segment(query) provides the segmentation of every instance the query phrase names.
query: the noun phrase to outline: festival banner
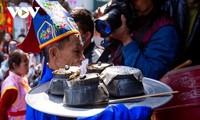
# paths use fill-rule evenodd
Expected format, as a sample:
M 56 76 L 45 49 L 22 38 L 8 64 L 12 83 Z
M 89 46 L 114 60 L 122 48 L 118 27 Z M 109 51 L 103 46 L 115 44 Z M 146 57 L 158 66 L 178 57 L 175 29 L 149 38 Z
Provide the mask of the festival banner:
M 14 29 L 13 28 L 13 18 L 9 11 L 6 9 L 5 8 L 6 22 L 6 32 L 14 33 L 13 32 Z M 8 5 L 9 4 L 5 5 L 8 6 Z
M 4 6 L 2 0 L 0 0 L 0 32 L 4 30 L 5 28 L 6 19 L 4 10 Z

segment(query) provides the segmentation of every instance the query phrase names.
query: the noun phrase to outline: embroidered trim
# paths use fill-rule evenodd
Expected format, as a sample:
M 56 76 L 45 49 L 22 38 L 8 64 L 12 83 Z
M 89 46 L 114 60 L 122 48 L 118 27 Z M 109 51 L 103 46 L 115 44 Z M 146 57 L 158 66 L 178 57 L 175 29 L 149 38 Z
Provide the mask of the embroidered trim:
M 63 38 L 63 37 L 68 36 L 72 34 L 77 34 L 75 33 L 79 34 L 81 33 L 77 30 L 72 30 L 70 31 L 65 33 L 58 36 L 57 37 L 50 40 L 44 43 L 39 46 L 40 48 L 41 49 L 42 49 L 48 45 L 53 43 Z

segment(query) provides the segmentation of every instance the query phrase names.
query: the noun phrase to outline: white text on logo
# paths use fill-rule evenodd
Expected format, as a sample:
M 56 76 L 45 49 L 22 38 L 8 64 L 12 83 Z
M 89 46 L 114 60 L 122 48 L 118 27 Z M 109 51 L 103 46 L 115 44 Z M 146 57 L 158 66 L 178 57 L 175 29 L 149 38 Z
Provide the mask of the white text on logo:
M 18 14 L 19 17 L 22 18 L 27 18 L 29 16 L 29 12 L 32 17 L 33 18 L 34 18 L 38 11 L 40 7 L 35 7 L 36 11 L 33 11 L 35 10 L 31 7 L 15 7 L 15 9 L 12 8 L 14 7 L 7 7 L 9 11 L 13 18 Z

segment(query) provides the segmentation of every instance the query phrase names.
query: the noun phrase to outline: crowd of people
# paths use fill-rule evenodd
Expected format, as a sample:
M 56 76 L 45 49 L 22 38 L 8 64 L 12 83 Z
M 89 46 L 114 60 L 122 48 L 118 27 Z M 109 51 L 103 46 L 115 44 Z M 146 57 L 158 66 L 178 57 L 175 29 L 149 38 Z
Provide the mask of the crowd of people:
M 25 94 L 30 90 L 30 86 L 33 87 L 51 80 L 53 77 L 52 71 L 64 67 L 65 65 L 76 66 L 81 66 L 82 72 L 86 74 L 86 65 L 99 62 L 114 63 L 114 65 L 122 65 L 140 69 L 144 76 L 158 80 L 163 77 L 166 73 L 187 60 L 192 60 L 191 66 L 200 64 L 200 60 L 197 52 L 200 48 L 200 41 L 198 35 L 200 31 L 200 21 L 199 15 L 200 4 L 199 0 L 125 0 L 134 7 L 137 16 L 132 30 L 128 25 L 126 16 L 122 14 L 119 18 L 121 21 L 121 25 L 117 28 L 112 30 L 111 34 L 104 39 L 101 45 L 97 45 L 94 38 L 96 34 L 95 23 L 96 16 L 93 16 L 92 12 L 82 7 L 78 7 L 73 9 L 69 9 L 69 5 L 62 0 L 58 0 L 60 4 L 56 3 L 51 6 L 45 5 L 39 0 L 35 0 L 33 5 L 38 6 L 42 8 L 32 20 L 32 23 L 28 32 L 27 35 L 21 35 L 18 37 L 24 37 L 23 42 L 14 40 L 12 34 L 6 32 L 4 39 L 0 56 L 1 67 L 0 70 L 1 93 L 0 106 L 0 119 L 5 120 L 11 120 L 15 118 L 22 120 L 54 120 L 71 119 L 43 113 L 34 109 L 29 106 L 26 107 L 25 98 Z M 100 11 L 100 7 L 97 14 L 99 18 L 104 16 L 104 11 Z M 60 3 L 67 11 L 61 9 Z M 41 66 L 42 57 L 45 63 Z M 55 20 L 55 16 L 60 18 L 59 20 Z M 39 37 L 34 31 L 38 31 Z M 33 81 L 37 78 L 37 82 Z M 54 10 L 51 9 L 53 5 Z M 63 24 L 64 22 L 69 24 Z M 19 48 L 17 48 L 17 43 Z

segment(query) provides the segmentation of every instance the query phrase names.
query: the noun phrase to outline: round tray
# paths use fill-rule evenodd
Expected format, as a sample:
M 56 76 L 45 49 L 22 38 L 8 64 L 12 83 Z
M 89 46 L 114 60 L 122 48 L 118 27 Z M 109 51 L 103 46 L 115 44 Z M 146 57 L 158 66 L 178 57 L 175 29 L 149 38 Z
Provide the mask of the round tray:
M 73 107 L 67 106 L 63 104 L 63 96 L 55 96 L 50 94 L 49 95 L 47 91 L 49 87 L 49 82 L 43 84 L 32 89 L 26 96 L 26 101 L 28 105 L 37 110 L 41 111 L 45 113 L 61 116 L 66 117 L 85 117 L 94 115 L 99 113 L 105 109 L 108 105 L 97 105 L 89 106 L 77 107 Z M 125 106 L 129 108 L 131 108 L 135 106 L 149 106 L 153 109 L 165 104 L 166 103 L 172 99 L 173 95 L 164 95 L 166 96 L 152 97 L 151 97 L 140 99 L 129 101 L 124 102 Z M 146 95 L 151 94 L 166 92 L 171 92 L 172 90 L 169 86 L 163 83 L 153 79 L 143 77 L 143 83 Z

